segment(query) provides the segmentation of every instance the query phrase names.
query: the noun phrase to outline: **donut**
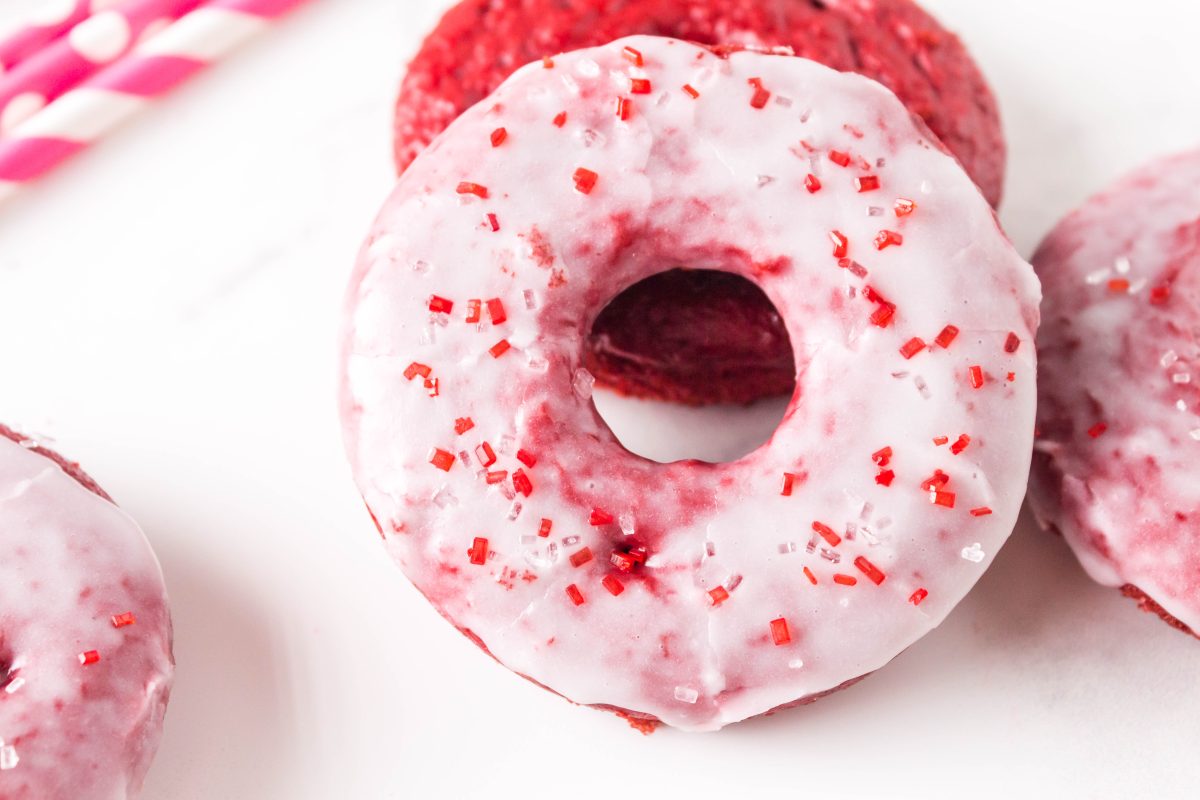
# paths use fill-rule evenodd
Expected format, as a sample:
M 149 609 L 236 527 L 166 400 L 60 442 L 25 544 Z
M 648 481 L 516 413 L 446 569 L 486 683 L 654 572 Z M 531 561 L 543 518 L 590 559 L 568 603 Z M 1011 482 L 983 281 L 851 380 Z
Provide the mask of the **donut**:
M 1039 346 L 1042 361 L 1037 436 L 1030 493 L 1031 506 L 1042 526 L 1061 533 L 1086 571 L 1099 584 L 1115 587 L 1178 629 L 1194 635 L 1200 630 L 1200 349 L 1195 336 L 1200 327 L 1200 150 L 1157 161 L 1114 183 L 1061 221 L 1040 245 L 1033 260 L 1046 292 Z
M 0 425 L 0 532 L 5 554 L 0 564 L 0 796 L 7 800 L 65 800 L 69 798 L 128 798 L 137 795 L 158 745 L 172 680 L 171 622 L 159 564 L 139 528 L 78 466 Z
M 798 0 L 464 0 L 448 12 L 413 59 L 400 90 L 395 115 L 395 157 L 401 171 L 453 119 L 488 94 L 517 67 L 554 53 L 595 46 L 632 34 L 662 35 L 713 45 L 783 47 L 835 69 L 862 73 L 890 87 L 960 160 L 994 205 L 1002 193 L 1006 150 L 996 103 L 981 73 L 960 41 L 911 0 L 874 0 L 870 2 Z M 625 394 L 693 404 L 744 403 L 793 391 L 792 353 L 779 315 L 762 293 L 727 275 L 665 273 L 650 285 L 633 287 L 599 318 L 589 343 L 588 368 L 601 385 Z M 670 320 L 658 319 L 658 310 L 669 306 Z
M 938 623 L 973 585 L 1010 532 L 1023 497 L 1033 433 L 1038 286 L 1031 268 L 1016 255 L 972 181 L 889 91 L 871 80 L 801 59 L 746 51 L 722 53 L 678 39 L 639 36 L 529 64 L 448 127 L 405 171 L 373 227 L 351 281 L 343 342 L 341 404 L 346 447 L 359 488 L 394 561 L 443 616 L 505 666 L 578 704 L 613 710 L 647 729 L 661 723 L 689 730 L 708 730 L 821 696 L 876 670 Z M 729 272 L 756 283 L 780 312 L 794 346 L 797 389 L 778 430 L 764 447 L 731 464 L 653 463 L 623 449 L 594 410 L 592 377 L 583 367 L 586 335 L 596 314 L 617 292 L 672 265 Z

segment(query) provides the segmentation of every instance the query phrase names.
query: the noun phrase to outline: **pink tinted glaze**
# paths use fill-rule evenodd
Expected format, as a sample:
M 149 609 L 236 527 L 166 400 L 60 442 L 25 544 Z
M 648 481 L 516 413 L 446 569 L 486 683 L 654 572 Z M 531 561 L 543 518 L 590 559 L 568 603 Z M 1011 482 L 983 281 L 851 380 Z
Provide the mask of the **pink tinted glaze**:
M 170 617 L 159 565 L 140 530 L 76 465 L 70 464 L 0 426 L 0 532 L 5 554 L 0 565 L 0 796 L 6 800 L 123 800 L 137 795 L 157 747 L 173 674 Z M 136 622 L 117 628 L 111 617 L 131 612 Z M 99 653 L 99 661 L 84 666 L 79 657 L 90 650 Z
M 619 710 L 691 730 L 706 730 L 818 696 L 878 668 L 939 622 L 974 583 L 1011 530 L 1024 492 L 1033 419 L 1038 283 L 998 230 L 990 208 L 958 164 L 930 141 L 893 94 L 869 80 L 802 60 L 741 51 L 722 58 L 701 47 L 669 39 L 635 37 L 526 67 L 450 127 L 406 172 L 380 215 L 352 280 L 344 348 L 343 415 L 348 452 L 358 483 L 395 561 L 439 610 L 508 667 L 576 702 Z M 587 330 L 608 299 L 642 278 L 674 265 L 734 272 L 759 284 L 785 319 L 796 356 L 797 394 L 771 442 L 738 462 L 656 464 L 626 453 L 595 413 L 581 368 Z M 899 348 L 915 335 L 931 342 L 947 323 L 962 329 L 952 344 L 903 358 Z M 954 507 L 935 505 L 920 484 L 938 468 L 949 474 Z M 501 299 L 506 318 L 467 323 L 471 299 Z M 897 307 L 887 328 L 868 321 L 881 304 L 865 296 L 868 285 Z M 855 264 L 840 267 L 827 235 L 836 228 L 846 234 Z M 892 486 L 880 485 L 872 453 L 892 447 Z M 871 243 L 882 228 L 902 233 L 904 243 L 878 251 Z M 589 195 L 576 190 L 573 177 L 580 166 L 600 176 Z M 971 446 L 956 456 L 934 437 L 970 434 Z M 614 561 L 644 547 L 646 563 L 623 572 Z M 435 447 L 457 455 L 447 472 L 429 462 Z M 517 495 L 512 473 L 520 467 L 533 483 L 529 496 Z M 899 196 L 916 200 L 917 212 L 898 218 L 891 208 Z M 842 537 L 836 548 L 813 533 L 818 520 Z M 764 108 L 753 108 L 753 78 L 772 93 Z M 485 471 L 475 451 L 486 440 L 498 459 Z M 775 644 L 769 623 L 786 618 L 789 640 Z M 880 189 L 859 194 L 853 180 L 878 175 Z M 978 390 L 967 381 L 971 365 L 981 365 L 988 379 Z M 634 103 L 627 122 L 613 113 L 618 95 Z M 487 187 L 487 198 L 456 191 L 464 180 Z M 652 82 L 649 94 L 628 94 L 634 76 Z M 449 313 L 429 311 L 432 295 L 454 302 Z M 830 162 L 831 148 L 853 154 L 848 168 Z M 642 70 L 621 53 L 626 45 L 643 53 Z M 855 561 L 861 558 L 883 574 L 877 585 Z M 803 188 L 809 171 L 824 182 L 816 195 Z M 1002 347 L 1011 332 L 1025 344 L 1013 354 Z M 594 558 L 575 566 L 571 557 L 586 547 Z M 549 538 L 537 536 L 542 518 L 554 521 Z M 720 587 L 730 596 L 714 607 L 709 592 Z M 485 554 L 469 554 L 477 537 L 488 539 Z M 488 351 L 502 339 L 512 348 L 494 358 Z M 501 126 L 508 138 L 493 148 L 490 134 Z M 454 422 L 468 416 L 474 425 L 458 435 Z M 908 600 L 918 588 L 929 593 L 919 607 Z M 604 587 L 606 577 L 622 582 L 618 596 Z M 517 450 L 533 453 L 536 465 L 522 465 Z M 429 388 L 413 364 L 430 366 Z M 786 472 L 794 475 L 790 495 L 781 494 Z M 614 519 L 593 525 L 593 508 Z
M 1063 220 L 1042 244 L 1033 260 L 1046 288 L 1045 321 L 1038 341 L 1042 358 L 1038 437 L 1030 499 L 1040 521 L 1062 533 L 1089 574 L 1103 585 L 1137 587 L 1164 611 L 1196 632 L 1200 626 L 1200 358 L 1200 150 L 1159 161 L 1119 181 Z

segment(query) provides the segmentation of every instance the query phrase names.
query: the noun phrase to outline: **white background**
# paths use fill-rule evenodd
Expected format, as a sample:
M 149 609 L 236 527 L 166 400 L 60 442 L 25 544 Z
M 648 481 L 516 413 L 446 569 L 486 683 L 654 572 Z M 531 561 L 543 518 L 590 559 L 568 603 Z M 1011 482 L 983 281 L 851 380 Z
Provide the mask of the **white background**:
M 144 795 L 152 800 L 499 797 L 557 798 L 668 797 L 1197 797 L 1200 774 L 1200 646 L 1086 580 L 1061 542 L 1023 522 L 997 562 L 946 624 L 861 685 L 805 708 L 707 735 L 635 734 L 616 718 L 572 706 L 499 668 L 437 616 L 385 557 L 343 462 L 335 410 L 335 333 L 343 285 L 357 245 L 390 183 L 389 111 L 403 64 L 446 4 L 443 0 L 325 0 L 310 6 L 0 211 L 0 419 L 55 438 L 141 522 L 163 563 L 174 605 L 178 677 L 163 743 Z M 1200 143 L 1200 7 L 1190 0 L 1127 2 L 928 0 L 929 7 L 965 38 L 998 92 L 1012 149 L 1002 219 L 1025 254 L 1061 214 L 1119 173 L 1155 155 Z M 11 21 L 42 0 L 1 0 L 0 22 Z

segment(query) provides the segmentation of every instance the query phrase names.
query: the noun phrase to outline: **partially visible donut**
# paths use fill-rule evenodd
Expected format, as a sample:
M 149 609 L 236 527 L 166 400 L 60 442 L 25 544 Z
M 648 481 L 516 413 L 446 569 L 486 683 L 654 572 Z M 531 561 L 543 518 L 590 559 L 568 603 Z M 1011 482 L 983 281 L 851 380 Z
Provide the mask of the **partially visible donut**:
M 1156 162 L 1120 180 L 1064 219 L 1040 246 L 1033 260 L 1045 287 L 1044 322 L 1039 339 L 1041 361 L 1039 425 L 1030 495 L 1032 508 L 1042 524 L 1061 532 L 1090 576 L 1102 584 L 1115 587 L 1177 628 L 1193 634 L 1200 630 L 1200 342 L 1200 150 Z
M 170 615 L 159 565 L 141 531 L 79 467 L 0 425 L 0 540 L 5 555 L 0 560 L 0 798 L 7 800 L 123 800 L 137 795 L 158 745 L 173 673 Z
M 395 119 L 395 158 L 401 171 L 454 118 L 487 95 L 516 68 L 550 54 L 599 45 L 634 33 L 667 36 L 712 45 L 780 46 L 836 69 L 864 74 L 891 88 L 961 161 L 992 204 L 998 204 L 1002 191 L 1006 150 L 996 103 L 985 79 L 959 40 L 910 0 L 498 0 L 466 0 L 451 8 L 414 58 L 399 93 Z M 649 286 L 637 287 L 614 301 L 608 313 L 598 319 L 589 347 L 587 367 L 601 384 L 627 394 L 695 404 L 751 402 L 762 397 L 791 393 L 794 383 L 793 356 L 780 316 L 765 297 L 734 280 L 703 273 L 665 273 Z M 671 321 L 654 316 L 656 309 L 669 309 Z
M 741 51 L 722 57 L 703 47 L 671 39 L 634 37 L 529 65 L 453 123 L 405 172 L 376 222 L 351 283 L 344 347 L 343 425 L 355 477 L 393 558 L 441 613 L 503 664 L 576 702 L 689 729 L 710 729 L 820 696 L 882 666 L 939 622 L 971 587 L 1012 529 L 1025 489 L 1034 418 L 1034 350 L 1038 289 L 1031 269 L 1013 251 L 975 185 L 890 92 L 872 81 L 801 59 Z M 798 385 L 781 426 L 766 445 L 733 464 L 654 463 L 625 452 L 595 412 L 583 360 L 590 324 L 611 296 L 672 264 L 725 271 L 757 283 L 780 311 L 793 341 Z

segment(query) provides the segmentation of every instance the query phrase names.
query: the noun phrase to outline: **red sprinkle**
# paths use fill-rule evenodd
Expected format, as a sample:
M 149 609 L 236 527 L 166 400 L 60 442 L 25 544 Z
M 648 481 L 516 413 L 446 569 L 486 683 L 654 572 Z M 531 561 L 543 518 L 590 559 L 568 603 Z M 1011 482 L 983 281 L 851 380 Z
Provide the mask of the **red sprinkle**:
M 935 446 L 942 446 L 946 444 L 950 439 L 946 436 L 937 436 L 939 437 L 934 437 L 932 441 Z
M 571 555 L 569 559 L 572 566 L 577 568 L 593 560 L 593 555 L 589 547 L 585 547 Z
M 1015 353 L 1019 348 L 1021 341 L 1019 337 L 1014 332 L 1010 332 L 1007 336 L 1004 346 L 1005 353 Z
M 903 244 L 903 236 L 896 232 L 888 230 L 881 230 L 874 239 L 874 245 L 877 250 L 883 250 L 888 247 L 894 245 L 898 246 Z
M 1127 279 L 1117 278 L 1108 281 L 1108 290 L 1113 293 L 1126 293 L 1129 289 L 1130 283 Z
M 1097 438 L 1105 433 L 1108 427 L 1105 422 L 1096 422 L 1087 432 L 1091 438 Z
M 847 167 L 850 163 L 850 156 L 845 152 L 834 150 L 829 151 L 829 159 L 834 163 L 842 167 Z
M 513 472 L 512 480 L 514 491 L 526 497 L 530 496 L 533 490 L 533 486 L 530 479 L 523 469 L 519 468 Z
M 887 487 L 891 485 L 895 477 L 894 471 L 889 469 L 881 471 L 876 475 L 875 480 L 877 484 Z
M 590 513 L 589 524 L 596 527 L 610 524 L 614 521 L 614 517 L 607 512 L 595 506 Z
M 449 472 L 455 461 L 455 458 L 453 454 L 445 450 L 439 448 L 435 448 L 429 459 L 431 464 L 441 470 Z
M 422 364 L 418 362 L 412 362 L 403 373 L 407 380 L 412 380 L 419 375 L 423 378 L 428 378 L 431 373 L 431 368 L 427 365 Z
M 499 147 L 507 138 L 507 129 L 501 127 L 494 130 L 491 134 L 490 140 L 493 147 Z
M 463 181 L 459 183 L 457 187 L 457 193 L 461 195 L 471 194 L 479 197 L 484 200 L 490 196 L 487 187 L 475 183 Z
M 813 585 L 817 585 L 818 581 L 815 575 L 809 567 L 805 566 L 803 569 L 804 574 Z
M 436 295 L 432 295 L 429 301 L 429 310 L 434 313 L 450 313 L 453 307 L 453 301 Z
M 544 69 L 551 69 L 555 66 L 554 62 L 552 58 L 548 56 L 542 56 L 542 62 Z
M 474 426 L 473 420 L 469 417 L 461 417 L 456 419 L 455 424 L 455 433 L 460 435 L 473 428 Z
M 873 191 L 878 189 L 880 185 L 878 177 L 873 175 L 866 175 L 854 179 L 854 184 L 857 192 L 862 193 Z
M 834 243 L 833 256 L 836 258 L 845 258 L 848 253 L 848 240 L 846 236 L 839 231 L 834 230 L 829 233 L 829 239 Z
M 614 550 L 610 556 L 610 562 L 618 569 L 623 572 L 631 572 L 639 562 L 630 553 L 618 550 Z
M 791 641 L 790 631 L 786 619 L 781 617 L 770 622 L 770 630 L 773 642 L 777 646 L 785 645 Z
M 575 584 L 571 584 L 566 587 L 565 591 L 568 596 L 576 606 L 584 604 L 585 600 L 583 595 L 579 589 Z
M 506 470 L 500 470 L 487 472 L 485 479 L 487 484 L 492 485 L 500 483 L 507 479 L 508 473 Z
M 783 487 L 781 493 L 782 496 L 790 496 L 792 495 L 794 483 L 796 478 L 796 474 L 784 472 L 784 476 Z
M 955 493 L 943 491 L 933 488 L 930 492 L 930 500 L 932 504 L 949 508 L 954 508 L 956 496 Z
M 126 612 L 111 616 L 111 622 L 114 628 L 120 628 L 135 624 L 136 620 L 135 616 L 133 612 Z
M 770 92 L 764 88 L 760 78 L 752 78 L 747 81 L 755 90 L 750 102 L 751 106 L 756 109 L 761 109 L 765 107 L 771 96 Z
M 553 118 L 553 123 L 556 127 L 560 128 L 564 127 L 567 121 L 567 113 L 564 111 L 559 113 Z
M 482 565 L 486 562 L 489 542 L 487 538 L 479 537 L 475 537 L 472 546 L 468 552 L 470 563 L 476 565 Z
M 928 596 L 927 590 L 923 588 L 917 588 L 909 598 L 909 602 L 918 607 L 924 599 Z
M 857 579 L 852 576 L 838 573 L 833 576 L 834 582 L 841 585 L 849 586 L 853 586 L 857 584 Z
M 497 232 L 500 230 L 500 226 L 497 215 L 494 213 L 488 213 L 486 216 L 487 223 L 493 232 Z
M 978 507 L 970 510 L 970 514 L 973 516 L 978 517 L 989 515 L 993 513 L 989 507 L 983 506 L 985 507 Z
M 830 527 L 820 522 L 814 521 L 812 524 L 812 529 L 822 536 L 831 547 L 837 547 L 841 541 L 841 537 Z
M 643 78 L 631 78 L 631 88 L 630 90 L 632 94 L 649 94 L 652 90 L 651 82 L 647 79 Z
M 1166 303 L 1170 296 L 1171 288 L 1167 285 L 1161 285 L 1163 286 L 1153 287 L 1149 293 L 1149 300 L 1151 304 L 1157 305 L 1161 305 Z
M 506 321 L 507 317 L 505 309 L 501 300 L 497 298 L 493 298 L 486 301 L 487 310 L 491 321 L 493 325 L 499 325 Z
M 953 325 L 946 325 L 935 339 L 935 344 L 944 349 L 948 348 L 949 346 L 959 334 L 959 329 Z
M 814 175 L 810 173 L 805 178 L 804 184 L 809 193 L 815 193 L 821 189 L 822 187 L 821 181 Z
M 644 67 L 644 58 L 642 53 L 633 47 L 627 46 L 623 48 L 623 54 L 626 59 L 632 62 L 636 67 Z
M 693 87 L 689 84 L 685 84 L 682 88 L 685 93 L 686 93 L 694 99 L 698 99 L 700 97 L 700 93 Z
M 921 489 L 924 491 L 930 491 L 941 488 L 948 484 L 950 479 L 948 474 L 937 468 L 933 475 L 921 483 Z
M 478 299 L 468 300 L 468 313 L 465 319 L 465 322 L 470 323 L 477 323 L 481 321 L 481 315 L 482 301 Z
M 602 580 L 602 585 L 614 596 L 618 596 L 626 589 L 619 579 L 612 575 L 606 575 Z
M 493 358 L 499 358 L 511 349 L 510 343 L 506 339 L 502 339 L 491 347 L 488 352 L 490 353 Z
M 552 520 L 542 517 L 538 531 L 538 536 L 544 538 L 548 537 L 552 529 Z
M 922 339 L 918 337 L 913 337 L 900 348 L 901 355 L 906 359 L 910 359 L 915 355 L 925 349 L 926 345 Z
M 475 452 L 477 458 L 485 469 L 489 467 L 498 460 L 493 449 L 488 442 L 485 441 L 476 447 Z
M 438 378 L 430 379 L 426 378 L 424 382 L 424 385 L 427 390 L 430 397 L 437 397 L 440 393 L 439 389 L 440 385 L 440 382 Z
M 973 388 L 978 389 L 984 385 L 984 374 L 981 366 L 975 365 L 971 365 L 968 370 L 970 383 Z
M 536 456 L 527 450 L 519 448 L 516 454 L 516 458 L 527 467 L 532 468 L 536 466 L 537 460 Z
M 729 592 L 722 586 L 718 586 L 708 591 L 713 607 L 719 605 L 729 598 Z
M 910 199 L 900 198 L 895 201 L 894 208 L 895 216 L 902 217 L 912 214 L 916 209 L 916 203 Z
M 871 455 L 872 461 L 882 468 L 888 465 L 893 454 L 893 449 L 889 446 L 885 446 Z
M 882 328 L 886 328 L 890 323 L 894 317 L 896 309 L 895 305 L 890 303 L 884 302 L 879 305 L 870 317 L 871 323 Z
M 967 434 L 962 434 L 957 439 L 950 447 L 952 454 L 957 455 L 964 451 L 970 443 L 971 439 Z
M 886 577 L 884 573 L 863 556 L 859 556 L 854 560 L 854 565 L 870 579 L 874 583 L 878 585 L 882 584 Z
M 91 650 L 80 653 L 78 657 L 79 661 L 82 666 L 88 666 L 96 663 L 100 661 L 101 657 L 98 651 L 94 650 Z
M 631 117 L 632 105 L 628 98 L 618 97 L 616 105 L 616 116 L 621 120 L 626 121 Z
M 590 194 L 593 190 L 598 180 L 598 174 L 586 168 L 579 168 L 574 173 L 573 178 L 576 190 L 586 195 Z

